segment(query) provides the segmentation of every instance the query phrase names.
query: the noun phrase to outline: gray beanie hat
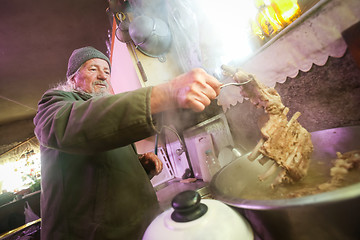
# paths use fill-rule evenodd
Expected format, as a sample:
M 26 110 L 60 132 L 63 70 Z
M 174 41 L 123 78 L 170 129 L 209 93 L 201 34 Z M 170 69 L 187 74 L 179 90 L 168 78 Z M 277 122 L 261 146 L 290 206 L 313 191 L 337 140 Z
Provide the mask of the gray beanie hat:
M 94 48 L 90 46 L 86 47 L 80 48 L 73 51 L 69 59 L 68 63 L 68 67 L 66 75 L 68 77 L 75 73 L 81 66 L 82 64 L 91 59 L 95 58 L 99 58 L 107 61 L 109 65 L 109 69 L 111 66 L 109 58 L 101 52 Z

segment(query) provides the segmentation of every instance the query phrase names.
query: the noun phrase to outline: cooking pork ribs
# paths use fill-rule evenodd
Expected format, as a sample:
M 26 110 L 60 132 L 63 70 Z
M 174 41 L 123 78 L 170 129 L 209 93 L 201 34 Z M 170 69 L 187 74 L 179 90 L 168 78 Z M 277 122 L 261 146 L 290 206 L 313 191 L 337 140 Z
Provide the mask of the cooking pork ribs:
M 261 83 L 252 75 L 239 70 L 230 69 L 229 67 L 223 66 L 224 74 L 231 75 L 235 81 L 240 83 L 249 82 L 240 86 L 243 97 L 249 99 L 251 103 L 258 107 L 263 107 L 268 118 L 261 128 L 262 138 L 249 156 L 249 160 L 259 159 L 260 162 L 264 161 L 264 155 L 266 162 L 268 157 L 276 163 L 265 173 L 261 176 L 259 176 L 260 180 L 264 180 L 271 175 L 278 173 L 272 185 L 273 186 L 283 182 L 291 182 L 298 181 L 306 175 L 309 166 L 311 153 L 313 152 L 313 146 L 310 133 L 300 125 L 297 119 L 300 115 L 300 112 L 296 112 L 289 121 L 287 115 L 289 108 L 285 107 L 282 102 L 280 96 L 274 88 L 270 88 Z

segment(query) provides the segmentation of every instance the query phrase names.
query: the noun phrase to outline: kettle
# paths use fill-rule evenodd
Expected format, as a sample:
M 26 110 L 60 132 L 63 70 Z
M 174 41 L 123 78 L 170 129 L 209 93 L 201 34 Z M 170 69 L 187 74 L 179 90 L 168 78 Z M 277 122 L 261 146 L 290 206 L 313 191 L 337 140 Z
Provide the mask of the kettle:
M 171 202 L 172 207 L 159 215 L 153 220 L 146 230 L 143 236 L 143 240 L 166 240 L 170 239 L 175 240 L 193 240 L 204 239 L 239 240 L 237 239 L 247 240 L 254 239 L 253 231 L 250 225 L 244 217 L 227 205 L 217 200 L 209 199 L 202 199 L 197 191 L 187 190 L 176 195 Z

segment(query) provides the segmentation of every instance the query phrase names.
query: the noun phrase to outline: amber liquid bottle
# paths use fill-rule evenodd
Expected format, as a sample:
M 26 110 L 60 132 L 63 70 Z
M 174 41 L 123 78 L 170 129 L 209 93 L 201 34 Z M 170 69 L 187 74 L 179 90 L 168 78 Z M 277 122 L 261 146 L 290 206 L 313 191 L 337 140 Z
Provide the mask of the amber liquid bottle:
M 255 0 L 255 6 L 257 7 L 258 11 L 255 21 L 257 26 L 253 26 L 253 32 L 260 37 L 258 33 L 259 33 L 259 28 L 262 32 L 264 38 L 270 38 L 275 35 L 301 15 L 300 8 L 296 0 Z
M 263 33 L 266 37 L 270 37 L 274 35 L 278 32 L 283 28 L 283 26 L 280 21 L 279 19 L 278 21 L 277 15 L 275 11 L 271 5 L 267 4 L 262 0 L 255 0 L 255 4 L 258 10 L 257 16 L 256 17 L 256 21 L 259 27 L 262 31 Z
M 291 23 L 298 18 L 301 14 L 301 10 L 297 2 L 297 0 L 271 0 L 270 3 L 271 6 L 274 10 L 277 16 L 277 18 L 281 23 L 284 27 L 285 27 Z

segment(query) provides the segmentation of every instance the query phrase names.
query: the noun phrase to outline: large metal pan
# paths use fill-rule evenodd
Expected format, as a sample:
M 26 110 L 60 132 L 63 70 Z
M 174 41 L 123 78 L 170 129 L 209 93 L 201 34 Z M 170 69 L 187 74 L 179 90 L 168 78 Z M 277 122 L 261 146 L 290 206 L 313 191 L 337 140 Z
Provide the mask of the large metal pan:
M 223 168 L 214 176 L 210 184 L 210 190 L 213 197 L 235 208 L 247 218 L 261 240 L 272 240 L 285 239 L 289 240 L 306 239 L 360 239 L 359 221 L 360 217 L 360 182 L 333 191 L 295 198 L 281 198 L 282 194 L 306 187 L 310 184 L 317 185 L 329 179 L 329 170 L 331 166 L 331 160 L 336 159 L 336 152 L 345 152 L 360 149 L 360 126 L 354 126 L 324 130 L 311 133 L 314 146 L 314 151 L 309 171 L 310 180 L 304 179 L 304 181 L 286 190 L 285 188 L 274 191 L 269 188 L 269 182 L 261 182 L 257 179 L 258 175 L 265 171 L 268 166 L 263 166 L 256 162 L 249 162 L 244 155 Z

